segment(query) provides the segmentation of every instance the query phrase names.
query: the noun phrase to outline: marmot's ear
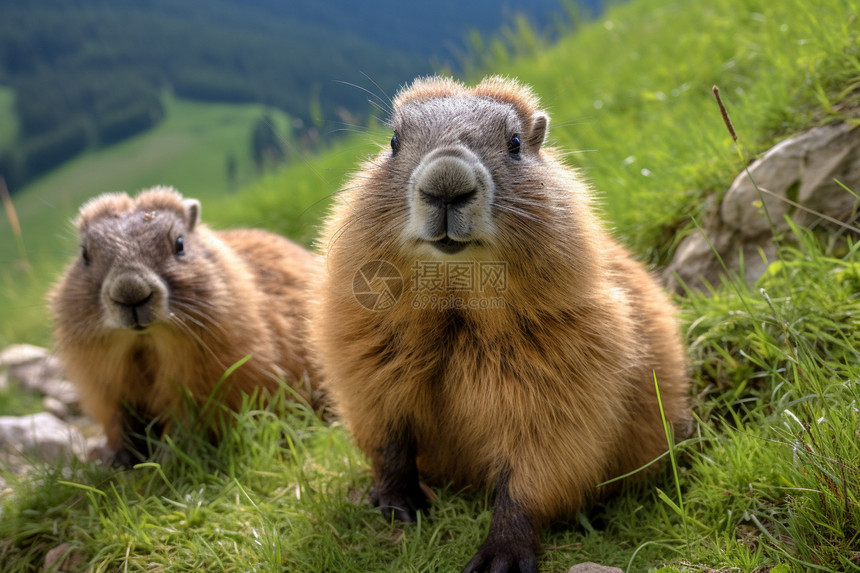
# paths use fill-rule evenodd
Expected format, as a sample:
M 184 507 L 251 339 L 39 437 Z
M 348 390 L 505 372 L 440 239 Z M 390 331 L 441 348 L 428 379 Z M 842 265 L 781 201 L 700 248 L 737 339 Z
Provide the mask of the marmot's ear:
M 531 118 L 531 123 L 526 140 L 527 145 L 536 151 L 540 149 L 546 138 L 548 130 L 549 117 L 543 111 L 536 111 Z
M 200 221 L 201 205 L 198 199 L 183 199 L 183 205 L 185 212 L 185 216 L 189 231 L 193 231 L 194 227 Z

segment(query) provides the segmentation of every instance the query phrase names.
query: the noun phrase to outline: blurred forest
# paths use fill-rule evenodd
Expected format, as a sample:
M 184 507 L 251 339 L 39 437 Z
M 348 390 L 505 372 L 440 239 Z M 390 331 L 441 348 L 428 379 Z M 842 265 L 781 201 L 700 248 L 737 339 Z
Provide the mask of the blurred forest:
M 0 139 L 0 171 L 13 191 L 31 178 L 45 172 L 90 147 L 109 145 L 152 127 L 164 117 L 163 96 L 166 91 L 185 99 L 236 103 L 255 102 L 278 108 L 291 116 L 293 130 L 310 130 L 330 118 L 347 123 L 363 121 L 369 95 L 349 83 L 390 94 L 412 77 L 439 69 L 458 70 L 475 46 L 469 42 L 469 34 L 493 34 L 520 13 L 548 34 L 559 27 L 560 0 L 536 0 L 527 4 L 504 0 L 437 0 L 431 3 L 403 3 L 396 0 L 349 1 L 209 0 L 1 0 L 0 5 L 0 85 L 12 89 L 12 118 L 0 111 L 6 137 Z M 589 0 L 593 12 L 598 0 Z

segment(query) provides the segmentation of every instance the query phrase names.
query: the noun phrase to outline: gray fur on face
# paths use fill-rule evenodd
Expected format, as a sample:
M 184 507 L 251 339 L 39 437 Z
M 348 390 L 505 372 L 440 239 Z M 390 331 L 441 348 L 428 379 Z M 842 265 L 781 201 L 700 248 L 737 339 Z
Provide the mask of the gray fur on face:
M 410 216 L 407 232 L 420 239 L 427 241 L 437 241 L 447 238 L 467 242 L 476 239 L 475 235 L 492 228 L 490 207 L 493 197 L 494 186 L 491 175 L 477 156 L 464 145 L 455 145 L 437 149 L 425 155 L 412 173 L 407 188 L 407 195 L 410 206 Z
M 160 277 L 154 272 L 142 265 L 131 265 L 124 267 L 115 267 L 110 271 L 103 284 L 101 295 L 105 311 L 104 324 L 106 328 L 143 330 L 164 316 L 167 312 L 166 297 L 167 289 Z
M 453 254 L 468 244 L 478 244 L 492 240 L 496 231 L 493 219 L 493 207 L 498 189 L 505 186 L 509 171 L 516 168 L 521 156 L 510 153 L 509 146 L 512 137 L 518 136 L 522 143 L 522 155 L 536 153 L 543 141 L 545 123 L 540 126 L 540 134 L 535 133 L 534 125 L 525 126 L 511 105 L 487 97 L 465 96 L 450 96 L 405 104 L 397 110 L 392 122 L 399 147 L 391 161 L 401 164 L 397 170 L 406 177 L 405 193 L 410 215 L 401 235 L 405 242 L 433 244 L 441 240 L 463 247 L 454 247 Z
M 200 211 L 193 201 L 186 205 L 185 221 L 176 213 L 164 211 L 137 212 L 102 218 L 90 223 L 82 234 L 81 241 L 89 252 L 94 276 L 104 276 L 100 289 L 103 326 L 107 330 L 120 329 L 143 330 L 157 322 L 166 320 L 169 312 L 169 287 L 161 276 L 173 262 L 175 241 L 178 236 L 188 233 L 188 225 L 196 223 Z M 190 236 L 186 234 L 185 241 L 190 240 Z

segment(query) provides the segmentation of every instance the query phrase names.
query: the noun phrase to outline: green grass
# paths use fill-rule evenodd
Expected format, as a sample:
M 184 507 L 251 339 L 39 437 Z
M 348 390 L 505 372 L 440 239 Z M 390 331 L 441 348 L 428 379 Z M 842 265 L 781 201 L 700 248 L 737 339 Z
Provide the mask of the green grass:
M 21 226 L 28 262 L 21 259 L 5 212 L 0 220 L 0 347 L 15 342 L 48 343 L 48 326 L 42 302 L 49 286 L 78 247 L 71 222 L 81 204 L 90 198 L 107 191 L 126 191 L 133 193 L 153 185 L 164 184 L 174 186 L 187 196 L 200 198 L 204 205 L 204 219 L 215 220 L 206 208 L 208 202 L 235 192 L 226 175 L 226 157 L 232 153 L 236 158 L 240 186 L 258 179 L 250 159 L 250 136 L 252 127 L 266 109 L 260 105 L 203 104 L 169 98 L 165 100 L 167 118 L 154 129 L 107 148 L 88 152 L 33 182 L 12 196 Z M 286 123 L 285 115 L 272 111 L 273 120 L 281 127 Z
M 0 416 L 11 415 L 24 415 L 43 411 L 42 400 L 41 396 L 34 392 L 30 392 L 19 388 L 7 388 L 0 389 Z
M 802 249 L 784 251 L 780 265 L 762 279 L 756 290 L 732 283 L 711 296 L 691 295 L 683 309 L 694 368 L 699 435 L 677 447 L 685 519 L 657 491 L 674 492 L 673 474 L 666 467 L 653 484 L 628 491 L 567 524 L 559 524 L 544 533 L 543 571 L 564 571 L 575 562 L 591 560 L 637 572 L 660 567 L 667 571 L 761 571 L 785 563 L 787 571 L 847 571 L 860 569 L 860 437 L 860 385 L 860 325 L 857 320 L 860 267 L 856 246 L 843 258 L 826 257 L 813 237 L 802 235 Z M 69 542 L 95 570 L 354 571 L 457 571 L 478 547 L 489 526 L 490 506 L 485 495 L 441 490 L 431 512 L 415 526 L 389 526 L 365 500 L 371 482 L 367 463 L 340 425 L 324 426 L 305 408 L 285 417 L 247 406 L 218 447 L 191 431 L 179 430 L 170 441 L 156 442 L 155 462 L 124 472 L 76 462 L 68 469 L 43 465 L 25 480 L 3 475 L 14 492 L 0 500 L 0 562 L 11 564 L 4 571 L 28 571 L 39 566 L 50 548 Z
M 811 234 L 797 229 L 802 249 L 786 249 L 753 290 L 740 283 L 726 284 L 711 297 L 694 293 L 686 301 L 683 309 L 696 381 L 697 411 L 707 446 L 698 448 L 699 455 L 691 456 L 690 481 L 685 498 L 688 507 L 702 507 L 701 519 L 725 538 L 748 531 L 758 553 L 755 563 L 766 564 L 789 559 L 801 568 L 843 571 L 860 569 L 860 442 L 858 405 L 860 401 L 860 323 L 858 319 L 860 280 L 860 244 L 854 244 L 844 257 L 828 257 Z M 710 549 L 715 558 L 723 550 L 718 543 Z
M 677 446 L 675 467 L 665 466 L 653 483 L 633 489 L 545 532 L 541 570 L 563 572 L 576 562 L 594 561 L 632 571 L 858 571 L 860 561 L 860 246 L 849 242 L 837 257 L 804 229 L 796 229 L 796 248 L 786 247 L 756 286 L 727 281 L 708 294 L 690 293 L 678 301 L 692 363 L 694 410 L 699 422 L 695 437 Z M 803 1 L 716 0 L 707 3 L 635 0 L 611 9 L 606 18 L 528 59 L 513 59 L 496 69 L 534 84 L 553 117 L 552 139 L 569 150 L 595 150 L 569 156 L 600 191 L 611 222 L 634 249 L 652 261 L 666 261 L 680 229 L 688 229 L 705 196 L 721 193 L 743 167 L 710 94 L 711 85 L 719 84 L 747 154 L 757 154 L 781 137 L 812 124 L 856 117 L 856 87 L 860 72 L 856 0 L 821 0 L 812 12 Z M 414 526 L 390 526 L 364 501 L 371 481 L 368 465 L 341 425 L 324 425 L 303 409 L 283 418 L 248 407 L 219 446 L 209 445 L 192 432 L 178 431 L 149 464 L 126 472 L 76 462 L 68 469 L 42 465 L 29 477 L 4 476 L 12 490 L 0 497 L 0 563 L 9 571 L 37 571 L 49 549 L 65 542 L 80 552 L 93 571 L 459 571 L 486 535 L 491 513 L 487 496 L 439 489 L 431 513 Z M 253 224 L 283 231 L 307 243 L 342 179 L 358 158 L 385 144 L 389 135 L 374 127 L 319 157 L 307 158 L 244 189 L 238 196 L 207 201 L 203 210 L 220 224 Z

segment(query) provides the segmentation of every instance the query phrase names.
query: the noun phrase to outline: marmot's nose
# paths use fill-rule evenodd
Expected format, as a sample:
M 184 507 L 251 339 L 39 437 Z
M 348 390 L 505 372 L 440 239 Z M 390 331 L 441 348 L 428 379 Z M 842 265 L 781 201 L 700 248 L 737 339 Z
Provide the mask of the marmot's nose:
M 132 275 L 127 275 L 116 280 L 112 283 L 109 292 L 110 299 L 116 304 L 133 308 L 141 306 L 147 303 L 153 296 L 153 289 L 147 282 L 140 277 Z
M 159 320 L 159 315 L 165 312 L 166 287 L 157 274 L 145 267 L 136 266 L 131 268 L 114 269 L 107 276 L 102 288 L 102 299 L 104 306 L 106 324 L 111 328 L 133 329 L 143 331 Z
M 441 207 L 457 207 L 469 203 L 477 194 L 477 187 L 466 188 L 461 186 L 434 185 L 420 187 L 418 191 L 422 201 L 432 206 Z
M 472 165 L 458 153 L 451 152 L 439 154 L 429 160 L 421 171 L 415 182 L 420 200 L 432 206 L 439 207 L 460 207 L 475 199 L 478 194 L 479 182 Z

